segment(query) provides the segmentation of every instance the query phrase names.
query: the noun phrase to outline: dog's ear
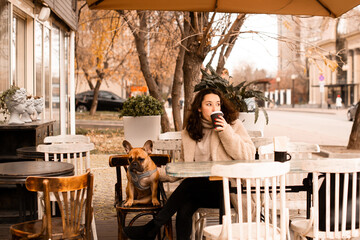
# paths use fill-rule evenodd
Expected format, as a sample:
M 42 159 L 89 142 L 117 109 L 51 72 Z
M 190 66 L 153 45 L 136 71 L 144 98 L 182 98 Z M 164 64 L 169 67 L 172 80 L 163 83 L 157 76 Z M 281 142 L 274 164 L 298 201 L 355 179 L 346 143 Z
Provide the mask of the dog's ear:
M 124 140 L 123 143 L 123 147 L 124 147 L 127 154 L 131 151 L 132 147 L 132 145 L 126 140 Z
M 144 145 L 143 148 L 148 154 L 151 154 L 152 153 L 153 143 L 151 140 L 147 140 Z

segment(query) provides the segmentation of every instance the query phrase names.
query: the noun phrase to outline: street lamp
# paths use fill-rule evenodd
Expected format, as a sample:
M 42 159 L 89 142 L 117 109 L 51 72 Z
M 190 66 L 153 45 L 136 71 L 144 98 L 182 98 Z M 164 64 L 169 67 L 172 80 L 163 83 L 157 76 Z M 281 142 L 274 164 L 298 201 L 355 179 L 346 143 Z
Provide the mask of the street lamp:
M 277 105 L 280 105 L 280 90 L 279 85 L 281 78 L 279 77 L 276 78 L 277 86 L 278 94 L 277 101 Z
M 292 82 L 292 108 L 296 107 L 295 106 L 295 87 L 294 82 L 297 77 L 297 76 L 296 74 L 292 74 L 291 76 Z

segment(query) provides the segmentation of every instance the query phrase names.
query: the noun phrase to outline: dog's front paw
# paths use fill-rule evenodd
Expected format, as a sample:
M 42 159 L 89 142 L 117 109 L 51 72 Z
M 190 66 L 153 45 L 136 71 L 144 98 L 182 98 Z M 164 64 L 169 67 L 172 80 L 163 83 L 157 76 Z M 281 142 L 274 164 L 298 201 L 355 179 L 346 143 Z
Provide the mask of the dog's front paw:
M 127 200 L 124 204 L 125 207 L 131 207 L 133 204 L 133 200 Z
M 153 206 L 159 206 L 160 204 L 160 203 L 157 199 L 153 199 L 152 202 Z

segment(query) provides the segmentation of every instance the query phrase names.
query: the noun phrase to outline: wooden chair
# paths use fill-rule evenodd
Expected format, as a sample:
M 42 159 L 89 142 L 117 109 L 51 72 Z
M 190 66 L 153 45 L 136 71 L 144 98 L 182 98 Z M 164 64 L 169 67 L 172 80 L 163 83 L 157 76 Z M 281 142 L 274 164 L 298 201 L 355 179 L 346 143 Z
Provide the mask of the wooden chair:
M 320 153 L 320 148 L 318 144 L 307 143 L 301 142 L 288 142 L 286 147 L 287 151 L 291 155 L 292 159 L 306 159 L 306 160 L 314 158 L 314 153 Z M 300 210 L 306 210 L 306 192 L 288 192 L 287 195 L 287 207 L 290 209 L 297 210 L 298 213 L 300 213 Z M 289 173 L 286 177 L 286 183 L 290 186 L 303 186 L 303 179 L 307 178 L 308 173 Z M 267 159 L 274 160 L 274 144 L 269 144 L 267 145 L 260 146 L 258 150 L 260 159 Z
M 93 181 L 94 179 L 92 173 L 88 172 L 86 174 L 68 177 L 28 177 L 25 184 L 27 189 L 34 192 L 43 192 L 44 197 L 42 200 L 45 214 L 41 220 L 30 221 L 13 225 L 9 228 L 13 239 L 91 239 L 90 227 L 92 218 L 92 211 Z M 50 193 L 55 194 L 61 217 L 59 218 L 54 218 L 51 216 Z M 85 216 L 85 225 L 81 224 L 83 216 Z
M 109 157 L 109 163 L 110 167 L 116 167 L 117 182 L 115 185 L 115 207 L 117 212 L 118 228 L 118 239 L 126 239 L 126 237 L 123 233 L 123 229 L 126 225 L 126 218 L 128 214 L 132 213 L 137 214 L 129 221 L 128 226 L 132 226 L 136 220 L 143 216 L 148 215 L 156 215 L 161 209 L 165 203 L 167 199 L 163 186 L 160 181 L 158 191 L 160 202 L 160 206 L 153 206 L 152 204 L 144 205 L 134 205 L 130 207 L 124 207 L 125 200 L 124 196 L 127 182 L 126 172 L 129 164 L 128 159 L 128 154 L 122 155 L 113 155 Z M 170 156 L 167 154 L 150 154 L 150 156 L 157 166 L 160 167 L 166 165 L 170 160 Z M 164 226 L 165 234 L 168 239 L 172 240 L 172 224 L 171 220 Z M 158 233 L 158 238 L 161 239 L 161 232 Z
M 307 171 L 312 172 L 313 178 L 313 195 L 311 205 L 311 215 L 310 219 L 295 220 L 291 222 L 291 228 L 294 232 L 295 239 L 300 236 L 304 239 L 308 237 L 315 239 L 348 239 L 360 236 L 359 221 L 359 186 L 360 158 L 355 159 L 328 159 L 304 161 L 302 168 Z M 342 211 L 342 209 L 347 209 L 347 211 Z
M 45 138 L 45 141 L 53 144 L 41 144 L 37 146 L 37 151 L 45 153 L 45 161 L 51 160 L 56 161 L 72 163 L 74 165 L 75 175 L 79 175 L 84 173 L 88 170 L 91 170 L 90 161 L 90 151 L 94 149 L 94 144 L 90 142 L 89 138 L 85 136 L 79 135 L 68 135 L 64 136 L 59 136 L 49 137 Z M 97 240 L 97 234 L 95 220 L 93 215 L 92 226 L 92 231 L 94 240 Z M 41 219 L 43 213 L 40 207 L 38 211 L 38 218 Z M 42 194 L 38 194 L 38 204 Z M 50 200 L 55 200 L 52 196 Z M 55 212 L 52 213 L 55 214 Z
M 222 225 L 209 226 L 204 228 L 204 236 L 208 239 L 280 239 L 285 240 L 288 232 L 288 212 L 285 205 L 285 176 L 290 170 L 290 163 L 268 162 L 254 162 L 252 163 L 243 163 L 228 165 L 213 165 L 211 172 L 212 176 L 219 176 L 223 178 L 223 185 L 225 209 L 225 214 Z M 236 180 L 236 188 L 238 193 L 246 192 L 242 194 L 237 194 L 237 198 L 238 206 L 244 207 L 238 207 L 236 223 L 231 221 L 231 208 L 229 182 L 231 177 Z M 278 223 L 277 210 L 280 210 L 280 219 Z M 280 198 L 280 204 L 277 204 L 276 198 Z M 263 214 L 263 219 L 260 215 Z

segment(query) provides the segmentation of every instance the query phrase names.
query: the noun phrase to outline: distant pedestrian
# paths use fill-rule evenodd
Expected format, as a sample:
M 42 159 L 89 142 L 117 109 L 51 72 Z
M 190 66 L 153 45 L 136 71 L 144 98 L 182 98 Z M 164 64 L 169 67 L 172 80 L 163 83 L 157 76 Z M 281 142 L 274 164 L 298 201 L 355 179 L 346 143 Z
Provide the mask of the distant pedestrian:
M 169 108 L 172 107 L 172 99 L 170 93 L 167 99 L 168 103 L 168 106 Z
M 340 95 L 337 95 L 336 102 L 336 106 L 335 104 L 336 108 L 337 109 L 338 109 L 342 107 L 342 97 L 341 99 Z
M 328 109 L 331 109 L 331 105 L 332 101 L 331 98 L 328 98 L 327 101 Z

